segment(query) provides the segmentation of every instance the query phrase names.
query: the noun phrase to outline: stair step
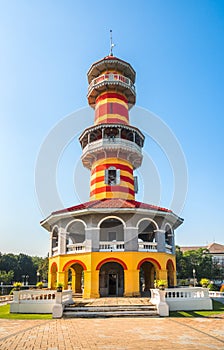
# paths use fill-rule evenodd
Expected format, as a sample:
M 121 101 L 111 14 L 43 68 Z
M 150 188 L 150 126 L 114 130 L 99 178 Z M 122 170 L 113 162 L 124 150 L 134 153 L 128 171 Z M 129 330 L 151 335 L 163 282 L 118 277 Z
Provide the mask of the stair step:
M 140 311 L 97 311 L 93 312 L 83 311 L 85 312 L 77 311 L 79 312 L 66 311 L 63 313 L 63 317 L 66 318 L 95 318 L 100 317 L 104 318 L 109 317 L 158 317 L 156 310 L 148 311 L 142 311 L 138 310 Z
M 139 305 L 141 306 L 136 305 L 124 306 L 74 306 L 70 305 L 65 307 L 65 311 L 70 311 L 77 312 L 81 311 L 82 312 L 86 312 L 109 311 L 148 311 L 155 310 L 155 306 L 151 305 L 145 306 Z

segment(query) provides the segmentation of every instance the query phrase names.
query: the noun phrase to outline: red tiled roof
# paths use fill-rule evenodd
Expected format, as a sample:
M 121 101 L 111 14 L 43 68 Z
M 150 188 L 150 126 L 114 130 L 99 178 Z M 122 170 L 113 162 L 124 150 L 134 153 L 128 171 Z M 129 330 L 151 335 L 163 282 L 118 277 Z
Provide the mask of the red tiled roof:
M 101 199 L 103 200 L 99 200 L 91 201 L 87 202 L 67 208 L 57 211 L 53 212 L 52 215 L 81 210 L 88 209 L 93 208 L 91 209 L 100 208 L 137 208 L 146 209 L 165 212 L 172 212 L 171 210 L 164 208 L 144 203 L 133 200 L 115 199 Z
M 218 244 L 214 242 L 215 243 L 211 243 L 206 246 L 184 246 L 180 247 L 180 249 L 183 253 L 187 251 L 197 250 L 202 248 L 204 249 L 208 249 L 210 253 L 211 254 L 215 254 L 224 253 L 224 245 L 220 244 Z
M 207 247 L 210 253 L 215 254 L 222 253 L 223 255 L 224 251 L 224 245 L 220 244 L 214 242 L 214 243 L 209 244 L 208 247 Z

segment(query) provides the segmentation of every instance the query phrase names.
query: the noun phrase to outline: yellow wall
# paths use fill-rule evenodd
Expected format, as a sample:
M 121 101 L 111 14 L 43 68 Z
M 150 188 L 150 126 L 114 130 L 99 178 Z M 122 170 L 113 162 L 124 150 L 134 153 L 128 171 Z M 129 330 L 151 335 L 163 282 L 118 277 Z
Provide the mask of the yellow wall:
M 119 262 L 119 260 L 128 268 L 124 270 L 124 296 L 134 296 L 139 294 L 139 272 L 138 265 L 145 259 L 145 261 L 149 261 L 154 265 L 156 273 L 156 279 L 160 279 L 167 280 L 167 262 L 172 261 L 174 268 L 173 274 L 174 284 L 176 284 L 176 270 L 175 255 L 164 253 L 134 252 L 89 252 L 91 253 L 86 253 L 63 255 L 55 257 L 51 257 L 49 260 L 49 287 L 53 288 L 55 287 L 52 283 L 51 267 L 57 265 L 57 282 L 62 282 L 67 289 L 67 272 L 70 267 L 71 266 L 76 263 L 84 265 L 84 297 L 87 298 L 99 297 L 99 268 L 97 271 L 97 265 L 106 259 L 105 263 L 111 261 Z

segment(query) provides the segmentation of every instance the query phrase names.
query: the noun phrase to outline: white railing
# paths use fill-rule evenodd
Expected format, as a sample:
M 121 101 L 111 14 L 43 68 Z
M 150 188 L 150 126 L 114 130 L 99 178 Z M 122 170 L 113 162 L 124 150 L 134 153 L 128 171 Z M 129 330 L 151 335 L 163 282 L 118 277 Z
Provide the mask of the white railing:
M 83 153 L 82 157 L 84 157 L 86 153 L 88 153 L 97 149 L 99 149 L 103 147 L 111 147 L 112 144 L 114 149 L 115 147 L 116 149 L 121 147 L 126 149 L 130 152 L 140 154 L 142 153 L 141 147 L 136 143 L 133 141 L 125 140 L 121 138 L 117 137 L 119 138 L 114 137 L 116 138 L 104 138 L 99 140 L 93 141 L 86 145 L 83 149 Z
M 43 290 L 29 290 L 13 291 L 13 300 L 10 304 L 10 313 L 32 313 L 30 314 L 38 313 L 52 313 L 54 318 L 61 317 L 63 313 L 64 305 L 73 303 L 72 294 L 72 290 L 66 290 L 62 292 L 58 292 L 55 290 Z
M 99 246 L 99 250 L 102 251 L 124 251 L 124 242 L 116 241 L 118 242 L 100 242 Z
M 157 251 L 157 243 L 155 242 L 138 242 L 138 250 L 141 251 Z
M 209 295 L 209 291 L 207 288 L 195 287 L 181 287 L 179 288 L 174 288 L 166 289 L 166 302 L 167 302 L 169 306 L 171 311 L 178 310 L 211 310 L 212 308 L 212 301 Z
M 94 87 L 99 84 L 101 84 L 105 82 L 119 82 L 123 84 L 124 85 L 126 85 L 135 91 L 135 87 L 131 80 L 130 79 L 119 74 L 114 74 L 110 73 L 112 74 L 104 74 L 92 80 L 91 84 L 89 85 L 88 92 Z
M 13 300 L 13 296 L 11 295 L 3 295 L 5 296 L 0 296 L 0 303 L 8 303 L 8 302 Z
M 75 244 L 67 244 L 67 253 L 75 253 L 84 252 L 85 250 L 85 243 L 77 243 Z
M 168 253 L 172 253 L 172 246 L 167 244 L 165 246 L 167 254 Z
M 52 254 L 53 256 L 58 254 L 58 246 L 54 247 L 52 249 Z
M 209 292 L 209 296 L 212 298 L 224 298 L 224 292 L 210 291 Z
M 56 297 L 56 291 L 54 290 L 44 290 L 40 289 L 42 290 L 27 290 L 15 291 L 13 292 L 14 298 L 13 296 L 13 301 L 18 301 L 19 303 L 34 302 L 32 301 L 44 303 L 54 302 L 54 301 Z

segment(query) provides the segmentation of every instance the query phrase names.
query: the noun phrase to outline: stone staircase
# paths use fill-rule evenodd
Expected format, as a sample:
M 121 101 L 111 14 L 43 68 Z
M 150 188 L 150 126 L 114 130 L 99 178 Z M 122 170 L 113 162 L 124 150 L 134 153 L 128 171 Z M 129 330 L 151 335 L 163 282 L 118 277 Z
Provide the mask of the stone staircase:
M 86 300 L 74 299 L 74 304 L 65 306 L 63 314 L 63 318 L 95 318 L 99 317 L 103 318 L 110 317 L 157 317 L 158 315 L 157 311 L 155 306 L 151 304 L 148 298 L 102 298 L 98 299 L 94 299 Z

